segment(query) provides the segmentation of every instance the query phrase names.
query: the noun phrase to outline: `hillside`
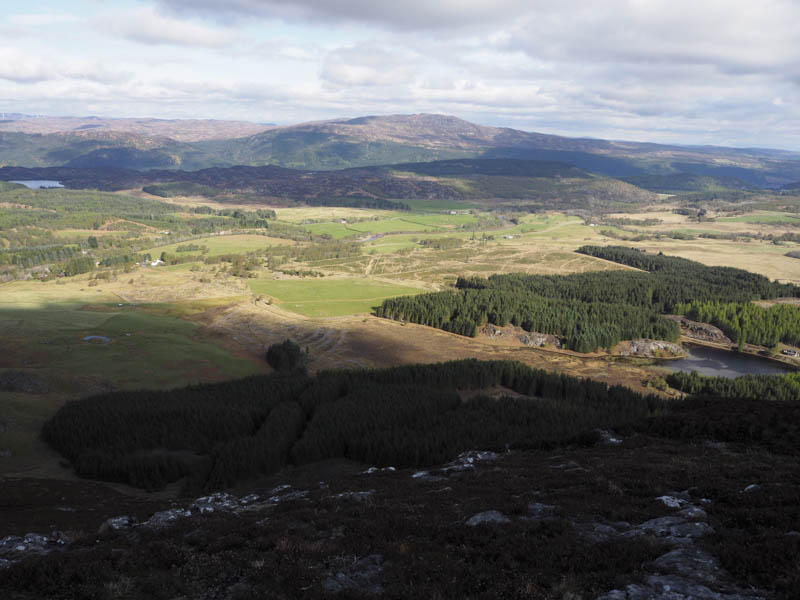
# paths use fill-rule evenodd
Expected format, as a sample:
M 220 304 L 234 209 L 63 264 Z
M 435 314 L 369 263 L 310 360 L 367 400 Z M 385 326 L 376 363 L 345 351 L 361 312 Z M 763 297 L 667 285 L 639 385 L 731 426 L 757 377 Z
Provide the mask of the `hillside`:
M 160 500 L 154 497 L 131 498 L 89 482 L 83 495 L 70 481 L 6 482 L 0 496 L 11 522 L 0 545 L 0 586 L 13 599 L 96 597 L 153 598 L 533 598 L 706 598 L 710 600 L 796 599 L 800 586 L 797 568 L 798 400 L 744 398 L 718 391 L 711 396 L 669 401 L 639 395 L 624 388 L 536 371 L 512 362 L 461 361 L 386 370 L 354 370 L 253 378 L 214 385 L 86 399 L 66 405 L 45 428 L 45 437 L 79 469 L 93 469 L 107 479 L 188 477 L 211 494 Z M 25 503 L 35 503 L 57 531 L 47 534 L 30 533 Z M 766 377 L 756 383 L 792 386 L 788 379 Z M 59 506 L 48 510 L 42 499 L 57 494 Z M 179 451 L 189 446 L 208 456 Z M 497 389 L 503 397 L 482 395 Z
M 271 164 L 296 169 L 332 170 L 356 167 L 467 158 L 504 158 L 564 162 L 595 174 L 616 177 L 686 174 L 742 180 L 740 185 L 775 187 L 800 180 L 800 154 L 783 151 L 713 147 L 689 147 L 568 137 L 479 125 L 448 115 L 419 114 L 411 115 L 372 116 L 316 122 L 280 127 L 212 121 L 106 120 L 63 120 L 51 126 L 47 120 L 8 120 L 0 124 L 0 165 L 31 166 L 60 166 L 199 169 L 211 167 L 241 165 L 258 166 Z
M 398 200 L 419 199 L 517 203 L 546 207 L 592 208 L 619 204 L 656 202 L 659 198 L 655 194 L 619 180 L 595 176 L 566 163 L 509 159 L 460 159 L 422 163 L 406 163 L 381 167 L 367 167 L 325 171 L 309 171 L 270 166 L 241 166 L 203 169 L 195 171 L 154 169 L 141 171 L 107 167 L 84 168 L 72 167 L 36 168 L 0 167 L 0 180 L 59 180 L 68 188 L 111 191 L 140 188 L 152 194 L 165 197 L 197 194 L 230 202 L 231 194 L 250 196 L 252 202 L 264 203 L 264 199 L 291 201 L 326 201 L 359 200 Z M 155 151 L 135 151 L 142 162 L 153 156 Z M 96 152 L 114 155 L 129 151 L 122 149 Z

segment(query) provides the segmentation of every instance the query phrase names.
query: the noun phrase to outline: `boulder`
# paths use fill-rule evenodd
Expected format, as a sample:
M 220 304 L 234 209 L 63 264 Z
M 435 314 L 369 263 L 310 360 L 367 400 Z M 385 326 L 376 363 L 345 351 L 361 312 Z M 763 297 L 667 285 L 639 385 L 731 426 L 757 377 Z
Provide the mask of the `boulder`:
M 511 522 L 509 518 L 502 513 L 496 510 L 489 510 L 474 515 L 469 519 L 467 520 L 465 524 L 470 527 L 486 524 L 506 524 Z
M 98 529 L 98 535 L 104 535 L 118 531 L 132 528 L 138 524 L 138 520 L 134 517 L 124 515 L 122 516 L 112 517 L 103 522 Z

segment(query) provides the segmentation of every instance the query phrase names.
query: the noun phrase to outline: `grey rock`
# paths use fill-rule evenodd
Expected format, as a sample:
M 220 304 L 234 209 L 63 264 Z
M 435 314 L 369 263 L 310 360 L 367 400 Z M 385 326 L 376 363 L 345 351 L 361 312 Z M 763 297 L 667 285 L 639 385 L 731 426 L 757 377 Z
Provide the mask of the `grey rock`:
M 666 495 L 655 498 L 660 501 L 667 506 L 671 508 L 680 508 L 687 504 L 687 500 L 675 496 L 669 495 Z
M 259 502 L 262 498 L 257 494 L 249 494 L 239 499 L 240 505 L 245 506 L 253 504 Z
M 761 490 L 761 486 L 757 484 L 750 484 L 743 489 L 742 492 L 747 493 L 751 493 L 756 492 Z
M 160 527 L 168 525 L 180 519 L 191 516 L 191 512 L 184 509 L 177 508 L 158 512 L 152 515 L 148 521 L 143 524 L 150 527 Z
M 685 507 L 677 513 L 680 516 L 690 520 L 698 520 L 702 521 L 707 519 L 707 512 L 703 509 L 694 505 L 690 505 Z
M 620 352 L 620 356 L 631 356 L 656 357 L 665 355 L 674 356 L 686 356 L 687 354 L 680 344 L 654 340 L 640 339 L 630 341 L 628 345 L 628 349 Z
M 502 513 L 496 510 L 489 510 L 474 515 L 466 521 L 465 525 L 472 527 L 484 524 L 506 524 L 511 522 L 509 518 Z
M 380 595 L 383 591 L 382 586 L 375 579 L 384 571 L 384 557 L 378 553 L 357 560 L 351 565 L 324 580 L 321 585 L 324 591 L 331 593 L 337 593 L 347 590 L 351 590 L 370 595 Z
M 24 541 L 22 537 L 10 535 L 0 539 L 0 551 L 6 551 L 11 550 Z
M 277 503 L 287 501 L 304 499 L 308 497 L 309 491 L 297 490 L 281 495 L 275 495 L 270 497 L 268 501 L 272 503 Z
M 601 429 L 596 430 L 596 431 L 600 437 L 600 443 L 606 445 L 610 445 L 615 446 L 619 445 L 623 443 L 623 438 L 615 433 L 609 430 Z
M 103 535 L 108 533 L 131 528 L 138 524 L 138 520 L 137 518 L 125 515 L 110 518 L 103 522 L 98 529 L 98 534 Z
M 237 498 L 227 493 L 219 492 L 214 494 L 196 499 L 189 508 L 189 512 L 204 514 L 218 511 L 229 512 L 233 511 L 239 508 L 240 504 Z
M 719 567 L 715 558 L 703 550 L 693 547 L 680 547 L 661 556 L 652 564 L 663 574 L 679 575 L 709 585 L 717 584 L 728 575 Z
M 555 348 L 561 348 L 561 342 L 559 338 L 553 335 L 534 332 L 530 332 L 519 336 L 518 340 L 526 346 L 535 347 L 543 347 L 549 345 Z
M 499 454 L 491 451 L 482 451 L 471 450 L 462 453 L 454 460 L 444 466 L 440 471 L 459 470 L 474 468 L 475 463 L 486 461 L 493 461 L 499 458 Z
M 343 492 L 335 495 L 334 497 L 338 499 L 354 500 L 358 502 L 363 502 L 369 499 L 377 492 L 373 489 L 362 491 L 353 491 Z
M 383 472 L 395 472 L 396 468 L 392 466 L 381 468 L 373 466 L 369 468 L 361 473 L 365 475 Z
M 686 543 L 698 537 L 713 532 L 713 528 L 705 522 L 688 522 L 683 518 L 670 516 L 650 520 L 638 526 L 634 529 L 635 535 L 641 533 L 652 535 L 661 538 L 665 538 L 665 541 L 673 543 Z
M 703 585 L 679 576 L 663 576 L 655 575 L 647 578 L 646 585 L 630 584 L 623 590 L 614 590 L 598 597 L 597 600 L 763 600 L 763 596 L 745 595 L 735 592 L 717 592 Z
M 0 458 L 8 458 L 12 456 L 12 452 L 10 450 L 6 449 L 2 449 L 1 451 L 0 449 Z

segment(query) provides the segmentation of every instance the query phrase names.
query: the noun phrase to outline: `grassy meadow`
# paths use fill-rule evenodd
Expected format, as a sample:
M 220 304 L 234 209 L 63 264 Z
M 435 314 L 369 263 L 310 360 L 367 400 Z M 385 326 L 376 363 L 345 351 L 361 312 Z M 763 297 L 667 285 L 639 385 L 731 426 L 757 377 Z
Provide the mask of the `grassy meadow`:
M 427 290 L 388 283 L 367 278 L 323 278 L 325 279 L 278 280 L 260 279 L 251 281 L 249 285 L 254 294 L 271 298 L 284 309 L 311 317 L 329 317 L 365 313 L 369 313 L 386 298 L 420 293 Z

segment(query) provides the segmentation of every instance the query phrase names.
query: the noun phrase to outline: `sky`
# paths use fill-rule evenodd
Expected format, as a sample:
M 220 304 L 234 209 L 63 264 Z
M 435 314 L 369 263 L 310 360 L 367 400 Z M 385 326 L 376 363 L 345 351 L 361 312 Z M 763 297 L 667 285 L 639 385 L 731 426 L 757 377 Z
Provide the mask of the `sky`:
M 690 144 L 800 149 L 800 0 L 402 0 L 2 0 L 0 16 L 0 112 L 82 116 L 235 119 L 286 125 L 312 120 L 385 114 L 438 113 L 454 115 L 477 123 L 572 136 Z

